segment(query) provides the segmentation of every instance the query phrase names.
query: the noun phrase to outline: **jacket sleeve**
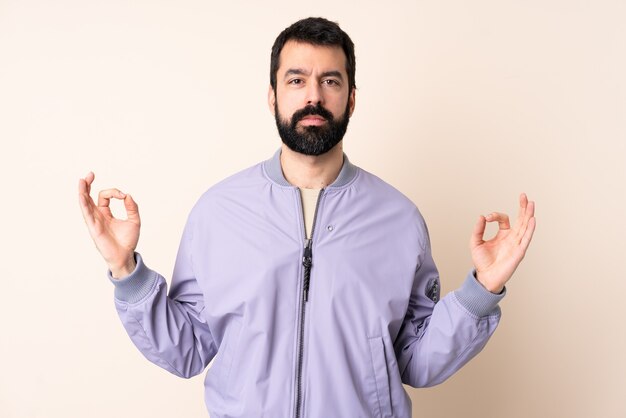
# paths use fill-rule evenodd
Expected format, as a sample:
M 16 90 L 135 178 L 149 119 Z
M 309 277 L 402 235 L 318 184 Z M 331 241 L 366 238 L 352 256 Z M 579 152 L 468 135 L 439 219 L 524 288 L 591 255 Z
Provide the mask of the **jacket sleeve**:
M 128 334 L 135 345 L 148 360 L 178 376 L 188 378 L 201 373 L 217 352 L 215 344 L 208 326 L 202 314 L 204 307 L 203 297 L 193 272 L 191 258 L 192 227 L 189 219 L 184 230 L 176 260 L 169 295 L 167 293 L 167 284 L 163 276 L 147 267 L 139 253 L 135 253 L 136 269 L 128 276 L 118 280 L 112 278 L 110 269 L 107 274 L 115 286 L 115 305 L 120 318 Z
M 498 303 L 505 295 L 505 290 L 500 294 L 494 294 L 485 289 L 476 279 L 474 271 L 469 273 L 461 287 L 439 300 L 440 283 L 438 273 L 431 255 L 430 244 L 427 237 L 424 250 L 421 255 L 414 279 L 408 309 L 398 335 L 394 343 L 394 349 L 403 383 L 416 387 L 429 387 L 443 382 L 481 351 L 497 327 L 501 313 Z

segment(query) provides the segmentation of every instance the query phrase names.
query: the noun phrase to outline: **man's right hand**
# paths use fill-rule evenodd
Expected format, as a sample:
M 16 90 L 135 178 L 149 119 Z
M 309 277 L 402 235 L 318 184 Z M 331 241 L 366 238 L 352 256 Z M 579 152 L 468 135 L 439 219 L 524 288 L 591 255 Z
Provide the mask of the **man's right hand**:
M 138 242 L 140 229 L 140 218 L 137 205 L 130 195 L 126 194 L 115 188 L 99 191 L 97 207 L 90 195 L 91 185 L 95 177 L 94 172 L 89 172 L 84 179 L 79 179 L 78 189 L 79 195 L 79 202 L 85 222 L 97 248 L 107 263 L 111 271 L 113 278 L 122 278 L 132 273 L 136 265 L 134 257 L 134 252 Z M 123 200 L 128 219 L 124 220 L 114 218 L 109 207 L 111 198 Z

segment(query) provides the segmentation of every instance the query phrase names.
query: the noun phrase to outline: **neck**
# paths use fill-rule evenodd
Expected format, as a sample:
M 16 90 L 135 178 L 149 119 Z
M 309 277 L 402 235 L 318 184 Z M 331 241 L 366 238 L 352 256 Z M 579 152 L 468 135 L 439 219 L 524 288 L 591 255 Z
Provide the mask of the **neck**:
M 338 176 L 343 164 L 343 155 L 342 140 L 336 146 L 324 154 L 317 156 L 304 155 L 293 151 L 284 144 L 282 144 L 280 159 L 282 170 L 286 180 L 291 184 L 300 188 L 308 188 L 319 189 L 324 188 L 332 183 Z

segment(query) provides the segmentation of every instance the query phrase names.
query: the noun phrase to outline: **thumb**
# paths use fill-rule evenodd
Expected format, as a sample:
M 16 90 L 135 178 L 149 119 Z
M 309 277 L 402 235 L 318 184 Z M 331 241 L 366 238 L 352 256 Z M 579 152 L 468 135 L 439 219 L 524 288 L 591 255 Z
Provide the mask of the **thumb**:
M 137 204 L 134 200 L 130 194 L 126 194 L 124 198 L 124 204 L 127 214 L 127 219 L 136 223 L 140 225 L 140 218 Z

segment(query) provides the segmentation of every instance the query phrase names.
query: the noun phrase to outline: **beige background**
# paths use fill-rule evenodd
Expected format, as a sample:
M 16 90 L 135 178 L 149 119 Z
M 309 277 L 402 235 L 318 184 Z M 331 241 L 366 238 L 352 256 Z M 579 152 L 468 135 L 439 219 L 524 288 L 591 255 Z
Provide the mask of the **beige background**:
M 470 266 L 467 242 L 477 215 L 494 210 L 515 213 L 518 193 L 525 190 L 537 203 L 538 228 L 527 257 L 509 286 L 500 327 L 484 351 L 450 380 L 432 389 L 407 388 L 413 400 L 415 417 L 626 417 L 626 386 L 624 300 L 626 118 L 626 3 L 622 1 L 462 1 L 340 2 L 78 1 L 0 0 L 0 91 L 1 273 L 0 410 L 1 417 L 204 417 L 202 375 L 186 382 L 147 362 L 129 341 L 116 315 L 104 263 L 87 234 L 77 203 L 77 179 L 93 169 L 96 190 L 115 186 L 135 196 L 143 221 L 139 249 L 150 266 L 170 277 L 183 224 L 193 203 L 206 188 L 228 175 L 269 157 L 280 144 L 266 102 L 270 47 L 278 32 L 297 19 L 318 14 L 339 22 L 355 41 L 357 58 L 357 105 L 344 145 L 352 161 L 395 185 L 418 204 L 428 223 L 446 293 L 459 285 Z

